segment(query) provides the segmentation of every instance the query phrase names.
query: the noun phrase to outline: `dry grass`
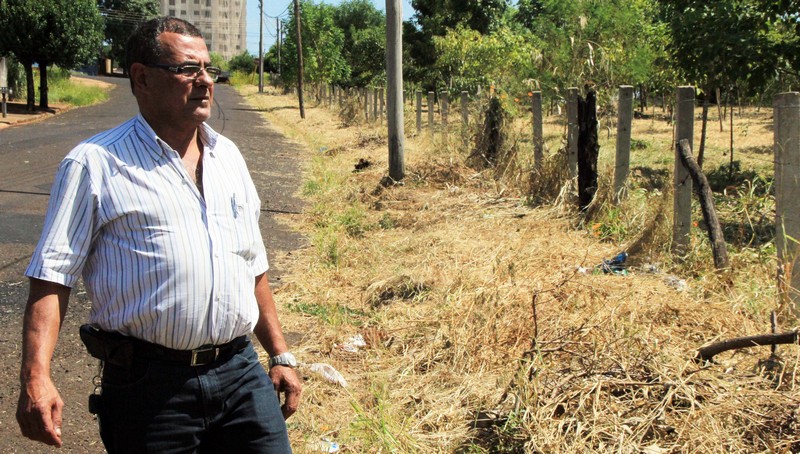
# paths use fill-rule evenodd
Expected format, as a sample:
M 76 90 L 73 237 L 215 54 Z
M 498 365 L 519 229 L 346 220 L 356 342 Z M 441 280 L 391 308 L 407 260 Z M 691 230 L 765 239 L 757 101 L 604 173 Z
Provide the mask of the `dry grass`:
M 768 332 L 768 313 L 775 309 L 774 264 L 768 244 L 734 247 L 731 271 L 714 274 L 705 238 L 699 230 L 693 237 L 693 253 L 681 264 L 667 256 L 671 204 L 668 186 L 672 156 L 670 127 L 662 120 L 637 120 L 633 136 L 643 144 L 634 154 L 635 177 L 629 197 L 619 209 L 611 207 L 609 193 L 601 194 L 593 218 L 577 215 L 569 205 L 569 182 L 557 176 L 563 122 L 552 116 L 545 123 L 549 160 L 539 175 L 531 175 L 529 144 L 522 139 L 530 126 L 522 119 L 512 126 L 508 145 L 513 151 L 502 172 L 472 170 L 463 163 L 471 151 L 455 129 L 447 140 L 414 134 L 413 116 L 408 113 L 405 185 L 384 187 L 379 184 L 387 169 L 385 126 L 359 124 L 345 128 L 336 111 L 309 105 L 305 122 L 300 120 L 292 98 L 244 89 L 249 103 L 267 110 L 266 119 L 307 148 L 307 181 L 302 190 L 309 206 L 298 225 L 314 246 L 299 252 L 284 285 L 277 293 L 284 329 L 305 334 L 296 352 L 303 363 L 330 363 L 347 378 L 348 388 L 337 387 L 304 369 L 306 383 L 301 411 L 290 419 L 290 433 L 296 452 L 312 451 L 322 437 L 337 441 L 345 452 L 632 452 L 795 452 L 800 450 L 798 368 L 800 349 L 794 346 L 779 347 L 782 368 L 774 368 L 766 348 L 720 354 L 715 364 L 699 365 L 692 361 L 695 348 L 714 340 Z M 770 156 L 760 151 L 771 144 L 768 112 L 747 111 L 747 137 L 741 137 L 743 168 L 769 169 Z M 628 276 L 592 273 L 594 265 L 628 247 L 633 265 Z M 711 122 L 707 169 L 724 162 L 725 134 L 714 134 Z M 602 133 L 601 168 L 607 185 L 614 140 Z M 348 348 L 348 339 L 360 333 L 366 341 L 365 348 Z M 354 172 L 357 162 L 372 164 Z M 604 237 L 609 225 L 620 229 Z

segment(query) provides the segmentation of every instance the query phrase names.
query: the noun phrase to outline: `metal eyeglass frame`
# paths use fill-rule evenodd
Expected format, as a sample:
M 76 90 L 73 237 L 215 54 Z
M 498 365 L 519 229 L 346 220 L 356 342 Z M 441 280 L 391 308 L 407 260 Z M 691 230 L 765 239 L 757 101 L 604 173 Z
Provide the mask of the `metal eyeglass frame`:
M 202 66 L 194 64 L 168 65 L 164 64 L 152 63 L 150 64 L 146 64 L 146 66 L 158 68 L 182 75 L 187 78 L 196 79 L 199 77 L 200 72 L 205 71 L 215 83 L 222 71 L 221 68 L 210 66 Z

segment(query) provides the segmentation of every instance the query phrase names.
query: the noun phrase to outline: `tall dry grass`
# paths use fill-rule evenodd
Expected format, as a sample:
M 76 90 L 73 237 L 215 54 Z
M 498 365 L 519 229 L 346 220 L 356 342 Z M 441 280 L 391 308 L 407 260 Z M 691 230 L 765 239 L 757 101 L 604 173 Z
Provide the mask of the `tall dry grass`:
M 744 186 L 731 188 L 718 202 L 731 233 L 741 231 L 740 240 L 731 245 L 731 270 L 714 273 L 708 243 L 699 224 L 693 231 L 691 255 L 679 261 L 669 256 L 670 218 L 671 127 L 661 118 L 639 119 L 634 126 L 633 172 L 627 198 L 618 206 L 609 192 L 614 135 L 601 134 L 601 190 L 589 215 L 573 208 L 573 184 L 563 172 L 563 121 L 555 116 L 546 118 L 547 160 L 540 172 L 532 172 L 529 124 L 524 118 L 508 124 L 506 161 L 498 168 L 476 169 L 466 165 L 479 123 L 463 131 L 454 123 L 447 137 L 416 134 L 412 114 L 407 111 L 406 176 L 402 185 L 382 186 L 388 166 L 385 126 L 340 117 L 338 111 L 307 105 L 305 122 L 290 108 L 295 100 L 275 93 L 260 95 L 245 87 L 247 102 L 264 109 L 267 120 L 302 145 L 307 176 L 302 192 L 308 203 L 304 216 L 294 225 L 310 239 L 311 246 L 295 254 L 290 275 L 276 293 L 285 330 L 303 335 L 294 348 L 302 363 L 329 363 L 344 375 L 350 385 L 341 388 L 302 368 L 306 381 L 301 411 L 288 422 L 295 451 L 312 453 L 323 439 L 336 440 L 344 452 L 528 452 L 532 453 L 603 452 L 794 452 L 800 449 L 797 346 L 781 346 L 773 359 L 767 347 L 720 354 L 712 365 L 692 361 L 696 347 L 717 340 L 769 331 L 768 315 L 776 306 L 774 249 L 768 235 L 770 196 Z M 740 139 L 743 166 L 768 177 L 769 111 L 746 110 L 746 136 Z M 594 267 L 623 249 L 630 253 L 628 274 L 601 274 Z M 706 170 L 724 163 L 725 134 L 711 131 Z M 367 346 L 354 348 L 348 341 L 361 334 Z M 795 322 L 782 311 L 781 323 L 786 330 Z

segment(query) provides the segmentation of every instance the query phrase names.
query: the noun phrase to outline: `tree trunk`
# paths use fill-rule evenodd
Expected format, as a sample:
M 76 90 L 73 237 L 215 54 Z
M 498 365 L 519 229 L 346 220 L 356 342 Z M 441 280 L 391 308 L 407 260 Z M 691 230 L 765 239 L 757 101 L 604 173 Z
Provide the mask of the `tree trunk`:
M 47 72 L 47 64 L 43 63 L 39 63 L 40 75 L 40 109 L 49 109 L 48 91 Z
M 716 96 L 720 126 L 720 132 L 724 132 L 724 118 L 722 110 L 722 102 L 721 91 L 719 87 L 717 87 L 716 90 Z
M 27 91 L 26 108 L 27 111 L 31 111 L 35 110 L 35 89 L 33 73 L 32 66 L 32 62 L 22 62 L 25 70 Z

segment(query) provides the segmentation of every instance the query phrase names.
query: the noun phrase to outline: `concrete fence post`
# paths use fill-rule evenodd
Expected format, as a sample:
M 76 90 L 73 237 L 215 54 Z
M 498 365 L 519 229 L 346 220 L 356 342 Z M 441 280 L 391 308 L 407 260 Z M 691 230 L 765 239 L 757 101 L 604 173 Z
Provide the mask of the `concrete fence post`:
M 690 242 L 692 189 L 692 180 L 688 169 L 683 165 L 678 147 L 678 143 L 683 139 L 688 140 L 690 149 L 694 149 L 693 142 L 695 99 L 695 86 L 682 86 L 677 88 L 676 127 L 675 142 L 673 143 L 674 159 L 674 197 L 672 250 L 674 254 L 683 257 L 689 252 Z
M 779 93 L 774 100 L 774 139 L 776 206 L 776 242 L 778 258 L 778 285 L 781 302 L 790 305 L 795 314 L 800 314 L 800 268 L 794 269 L 798 256 L 800 236 L 800 93 L 796 92 Z
M 567 141 L 568 163 L 569 173 L 571 177 L 577 176 L 578 146 L 579 125 L 578 120 L 578 103 L 579 89 L 575 87 L 567 88 Z
M 371 90 L 367 86 L 362 89 L 363 94 L 365 119 L 368 124 L 370 121 L 370 96 Z
M 415 94 L 416 102 L 416 125 L 417 133 L 420 133 L 422 128 L 422 90 L 417 90 Z
M 433 91 L 429 91 L 427 95 L 428 122 L 429 135 L 433 138 L 434 130 L 434 110 L 435 94 Z
M 615 201 L 618 203 L 622 201 L 625 196 L 624 192 L 625 190 L 630 167 L 631 134 L 633 110 L 633 86 L 619 86 L 618 113 L 616 147 L 616 154 L 614 180 L 613 184 Z
M 385 94 L 385 90 L 382 86 L 379 90 L 379 113 L 378 117 L 381 123 L 384 117 L 386 103 Z
M 377 88 L 372 88 L 371 90 L 372 102 L 372 122 L 377 121 L 378 117 L 378 92 Z

